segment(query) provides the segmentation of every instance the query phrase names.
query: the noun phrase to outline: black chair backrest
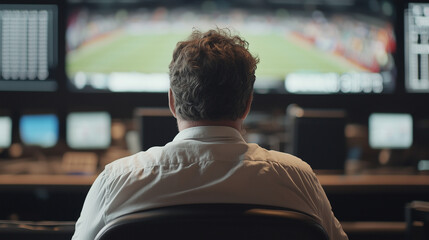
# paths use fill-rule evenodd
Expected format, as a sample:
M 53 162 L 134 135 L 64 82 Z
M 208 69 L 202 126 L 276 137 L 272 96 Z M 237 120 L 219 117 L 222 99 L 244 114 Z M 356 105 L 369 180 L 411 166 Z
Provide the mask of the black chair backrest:
M 237 239 L 288 239 L 293 240 L 297 239 L 302 240 L 310 239 L 315 240 L 329 240 L 328 236 L 323 227 L 312 217 L 306 214 L 294 210 L 268 206 L 247 204 L 192 204 L 190 205 L 181 205 L 158 208 L 131 214 L 120 217 L 107 224 L 97 235 L 96 240 L 108 240 L 125 239 L 129 240 L 140 239 Z

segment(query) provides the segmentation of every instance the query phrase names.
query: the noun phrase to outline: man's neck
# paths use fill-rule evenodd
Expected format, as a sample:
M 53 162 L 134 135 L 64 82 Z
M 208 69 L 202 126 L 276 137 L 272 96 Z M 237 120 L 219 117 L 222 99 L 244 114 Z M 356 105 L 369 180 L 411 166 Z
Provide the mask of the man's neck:
M 243 120 L 239 119 L 235 120 L 214 120 L 216 121 L 210 120 L 190 121 L 188 120 L 178 119 L 178 125 L 179 131 L 181 131 L 188 128 L 200 126 L 225 126 L 234 128 L 240 131 L 242 130 L 242 126 Z

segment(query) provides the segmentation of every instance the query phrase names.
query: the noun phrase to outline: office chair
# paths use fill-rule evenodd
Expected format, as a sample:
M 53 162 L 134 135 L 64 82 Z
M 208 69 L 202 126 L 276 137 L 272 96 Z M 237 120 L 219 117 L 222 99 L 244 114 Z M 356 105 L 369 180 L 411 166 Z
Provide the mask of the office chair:
M 405 210 L 406 232 L 406 240 L 415 240 L 420 239 L 425 240 L 429 239 L 429 202 L 423 201 L 413 201 L 406 204 Z M 420 222 L 422 225 L 418 226 L 417 222 Z
M 158 208 L 144 211 L 123 216 L 116 219 L 107 224 L 96 236 L 96 240 L 110 240 L 125 239 L 129 240 L 140 239 L 218 239 L 224 240 L 231 239 L 237 240 L 242 239 L 275 239 L 304 240 L 308 239 L 315 240 L 329 240 L 328 235 L 320 224 L 312 217 L 306 214 L 289 209 L 268 206 L 247 204 L 219 204 L 199 204 L 181 205 Z

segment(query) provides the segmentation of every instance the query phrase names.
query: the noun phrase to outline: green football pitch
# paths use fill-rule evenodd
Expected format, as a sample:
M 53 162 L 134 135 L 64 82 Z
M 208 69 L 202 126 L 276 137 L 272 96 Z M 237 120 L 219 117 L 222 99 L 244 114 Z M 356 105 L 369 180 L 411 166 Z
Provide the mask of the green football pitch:
M 187 34 L 127 34 L 123 32 L 97 39 L 83 45 L 67 55 L 67 72 L 70 77 L 78 72 L 95 73 L 126 72 L 159 73 L 167 73 L 173 50 L 177 42 L 186 38 Z M 326 72 L 334 72 L 341 73 L 353 71 L 359 71 L 358 67 L 346 61 L 342 58 L 317 49 L 308 44 L 293 40 L 287 38 L 283 35 L 272 34 L 268 35 L 261 35 L 241 34 L 249 43 L 249 48 L 252 53 L 260 58 L 260 62 L 256 74 L 259 77 L 268 77 L 282 80 L 289 73 L 303 71 Z

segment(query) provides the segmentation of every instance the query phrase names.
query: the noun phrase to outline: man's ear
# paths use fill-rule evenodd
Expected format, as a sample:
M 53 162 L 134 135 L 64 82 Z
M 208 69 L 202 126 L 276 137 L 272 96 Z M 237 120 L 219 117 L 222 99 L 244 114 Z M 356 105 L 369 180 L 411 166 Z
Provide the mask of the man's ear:
M 253 99 L 253 91 L 249 98 L 247 102 L 246 109 L 246 110 L 242 117 L 243 121 L 246 118 L 250 111 Z
M 176 118 L 175 102 L 174 96 L 171 89 L 171 88 L 170 88 L 168 93 L 169 107 L 171 112 L 176 119 L 177 117 Z

